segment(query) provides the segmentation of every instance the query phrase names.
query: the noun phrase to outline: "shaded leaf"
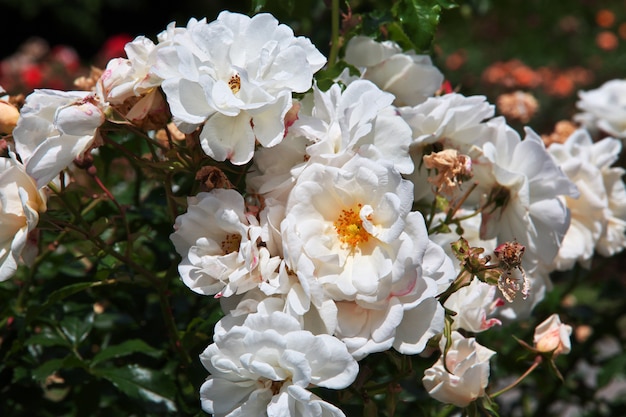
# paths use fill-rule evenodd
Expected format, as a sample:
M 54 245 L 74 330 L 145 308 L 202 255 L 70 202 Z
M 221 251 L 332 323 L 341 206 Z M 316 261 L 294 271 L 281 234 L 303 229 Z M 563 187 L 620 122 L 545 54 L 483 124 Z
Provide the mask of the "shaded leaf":
M 105 281 L 85 282 L 74 283 L 59 289 L 51 293 L 47 300 L 41 305 L 28 310 L 26 318 L 26 322 L 29 323 L 34 319 L 35 319 L 46 309 L 64 299 L 72 295 L 90 288 L 102 285 L 115 283 L 114 279 Z
M 91 361 L 91 366 L 97 365 L 97 364 L 108 360 L 125 356 L 135 353 L 140 353 L 155 357 L 159 357 L 162 352 L 139 339 L 131 339 L 120 344 L 107 347 L 96 354 Z
M 40 382 L 45 381 L 46 378 L 61 369 L 67 370 L 73 368 L 83 368 L 86 366 L 82 361 L 72 354 L 64 358 L 60 358 L 52 359 L 44 363 L 32 371 L 32 377 L 36 380 Z
M 171 376 L 164 373 L 134 365 L 112 368 L 93 368 L 92 373 L 107 380 L 120 390 L 130 397 L 141 401 L 149 405 L 149 409 L 154 409 L 162 411 L 173 412 L 177 410 L 174 400 L 176 393 L 176 389 Z
M 26 345 L 55 346 L 62 346 L 70 348 L 72 347 L 72 344 L 65 338 L 55 331 L 47 327 L 44 327 L 41 332 L 30 337 L 23 343 Z
M 67 317 L 62 320 L 60 324 L 61 330 L 72 343 L 77 346 L 87 338 L 93 326 L 94 318 L 94 313 L 90 313 L 85 318 L 81 318 L 73 316 Z

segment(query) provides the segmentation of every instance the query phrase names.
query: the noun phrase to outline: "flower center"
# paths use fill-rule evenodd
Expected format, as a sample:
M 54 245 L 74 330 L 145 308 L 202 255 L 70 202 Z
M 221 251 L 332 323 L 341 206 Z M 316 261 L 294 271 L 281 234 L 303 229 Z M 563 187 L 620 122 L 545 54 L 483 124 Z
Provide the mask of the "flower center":
M 238 251 L 241 243 L 241 234 L 227 234 L 220 244 L 222 250 L 224 255 L 229 253 Z
M 241 85 L 241 80 L 239 75 L 238 74 L 234 74 L 230 79 L 228 83 L 229 86 L 234 95 L 235 94 L 240 91 Z
M 362 221 L 359 215 L 362 204 L 358 204 L 357 211 L 351 208 L 342 210 L 340 216 L 333 224 L 341 242 L 355 248 L 362 242 L 367 242 L 370 234 L 363 228 Z
M 284 383 L 284 381 L 271 381 L 271 383 L 270 388 L 273 395 L 277 395 L 280 391 L 281 388 Z

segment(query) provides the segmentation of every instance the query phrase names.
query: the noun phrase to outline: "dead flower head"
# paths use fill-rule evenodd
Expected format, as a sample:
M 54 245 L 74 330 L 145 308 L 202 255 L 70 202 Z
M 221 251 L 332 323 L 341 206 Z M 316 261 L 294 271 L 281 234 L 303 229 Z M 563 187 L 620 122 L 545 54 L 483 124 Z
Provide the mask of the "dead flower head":
M 427 169 L 435 169 L 436 175 L 428 178 L 428 181 L 436 187 L 437 193 L 442 193 L 448 195 L 452 195 L 457 188 L 466 180 L 472 177 L 472 162 L 469 156 L 461 154 L 454 149 L 446 149 L 439 152 L 434 152 L 422 158 Z
M 522 258 L 525 251 L 525 247 L 516 241 L 511 242 L 506 242 L 498 246 L 494 251 L 494 253 L 497 259 L 499 268 L 502 272 L 498 281 L 498 287 L 509 303 L 513 301 L 517 293 L 521 293 L 524 300 L 528 297 L 530 287 L 530 283 L 522 266 Z

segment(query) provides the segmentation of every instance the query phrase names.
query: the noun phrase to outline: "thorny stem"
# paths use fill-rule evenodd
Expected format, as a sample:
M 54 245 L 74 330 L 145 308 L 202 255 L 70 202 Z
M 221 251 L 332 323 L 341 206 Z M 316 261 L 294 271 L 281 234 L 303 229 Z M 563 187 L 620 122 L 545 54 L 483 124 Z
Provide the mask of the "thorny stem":
M 542 363 L 542 358 L 539 354 L 535 359 L 533 363 L 521 376 L 508 386 L 488 396 L 493 399 L 506 392 L 514 388 Z
M 126 256 L 129 256 L 132 250 L 132 244 L 130 228 L 128 222 L 126 215 L 126 208 L 120 205 L 116 199 L 96 174 L 93 174 L 92 177 L 101 189 L 107 196 L 111 202 L 115 205 L 120 213 L 126 234 L 126 238 L 128 243 L 126 249 Z
M 69 211 L 80 225 L 68 224 L 67 226 L 83 234 L 102 251 L 122 262 L 129 267 L 150 281 L 156 288 L 158 293 L 163 320 L 170 337 L 169 339 L 173 348 L 181 357 L 185 365 L 191 364 L 191 360 L 187 352 L 183 349 L 172 313 L 171 306 L 169 302 L 167 284 L 170 281 L 166 279 L 161 280 L 150 271 L 134 261 L 127 256 L 116 252 L 113 247 L 105 242 L 98 236 L 94 236 L 87 231 L 88 227 L 84 219 L 78 211 L 70 204 L 65 199 L 64 195 L 53 185 L 49 187 L 60 199 L 62 203 Z M 82 229 L 85 225 L 87 229 Z
M 430 212 L 426 222 L 426 229 L 430 232 L 431 225 L 435 215 L 437 204 L 437 198 L 433 199 L 432 203 L 430 207 Z
M 332 0 L 331 7 L 331 48 L 329 53 L 328 64 L 328 68 L 332 68 L 337 60 L 339 48 L 339 14 L 340 16 L 339 7 L 339 0 Z
M 452 219 L 454 215 L 464 203 L 472 192 L 475 190 L 478 185 L 475 181 L 472 185 L 467 191 L 455 204 L 452 208 L 448 210 L 448 212 L 446 216 L 445 223 L 448 224 Z

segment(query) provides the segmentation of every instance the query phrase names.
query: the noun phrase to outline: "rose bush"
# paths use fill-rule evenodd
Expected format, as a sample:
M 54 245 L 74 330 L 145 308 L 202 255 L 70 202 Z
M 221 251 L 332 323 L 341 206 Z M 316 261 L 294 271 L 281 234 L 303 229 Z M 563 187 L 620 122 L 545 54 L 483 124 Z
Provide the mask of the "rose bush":
M 580 129 L 557 141 L 545 141 L 528 126 L 523 137 L 484 97 L 452 92 L 443 81 L 443 73 L 401 33 L 404 14 L 387 33 L 400 43 L 364 36 L 347 24 L 341 39 L 335 33 L 328 59 L 308 40 L 266 12 L 249 16 L 224 10 L 215 21 L 190 19 L 185 26 L 169 25 L 152 41 L 142 35 L 126 45 L 127 58 L 116 58 L 78 83 L 87 91 L 37 90 L 24 99 L 14 130 L 2 137 L 5 169 L 0 175 L 2 214 L 2 277 L 18 291 L 5 323 L 20 326 L 5 357 L 22 367 L 11 379 L 24 384 L 31 368 L 34 382 L 66 408 L 70 398 L 97 398 L 78 403 L 75 413 L 117 410 L 113 397 L 125 394 L 156 413 L 191 414 L 198 407 L 213 415 L 375 415 L 383 401 L 388 415 L 421 401 L 434 416 L 440 402 L 462 408 L 465 414 L 498 416 L 496 397 L 518 386 L 544 361 L 559 376 L 553 357 L 570 351 L 570 328 L 552 319 L 538 327 L 533 347 L 520 340 L 529 368 L 505 388 L 490 380 L 490 358 L 497 352 L 476 342 L 476 336 L 503 352 L 502 342 L 488 337 L 499 328 L 512 328 L 528 319 L 541 301 L 550 300 L 554 271 L 587 262 L 594 252 L 611 255 L 624 249 L 626 216 L 621 168 L 612 167 L 620 150 L 617 139 L 606 137 L 592 144 L 590 133 Z M 31 362 L 17 354 L 21 347 L 30 348 Z M 397 4 L 390 13 L 404 13 Z M 20 261 L 31 268 L 15 268 Z

